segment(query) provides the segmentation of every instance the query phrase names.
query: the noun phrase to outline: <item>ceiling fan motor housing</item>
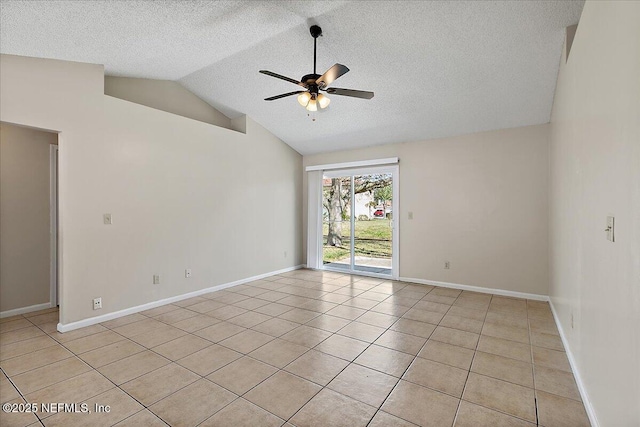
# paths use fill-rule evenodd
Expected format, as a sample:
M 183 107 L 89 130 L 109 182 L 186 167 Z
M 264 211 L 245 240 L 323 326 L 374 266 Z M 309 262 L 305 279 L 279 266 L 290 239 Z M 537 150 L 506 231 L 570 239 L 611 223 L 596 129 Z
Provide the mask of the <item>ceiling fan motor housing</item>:
M 311 93 L 315 93 L 317 94 L 319 89 L 318 85 L 315 84 L 316 80 L 321 77 L 321 75 L 315 74 L 306 74 L 308 75 L 304 75 L 301 79 L 301 82 L 305 84 L 308 88 Z
M 317 26 L 318 25 L 314 25 L 310 27 L 310 32 L 313 38 L 317 38 L 320 36 L 322 36 L 322 31 L 321 27 Z

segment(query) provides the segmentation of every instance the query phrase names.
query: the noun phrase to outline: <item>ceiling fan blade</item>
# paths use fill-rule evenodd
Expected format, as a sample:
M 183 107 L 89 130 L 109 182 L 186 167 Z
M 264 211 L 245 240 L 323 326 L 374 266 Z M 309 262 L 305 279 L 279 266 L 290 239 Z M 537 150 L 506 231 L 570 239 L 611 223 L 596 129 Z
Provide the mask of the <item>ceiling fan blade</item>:
M 291 92 L 278 95 L 267 98 L 265 98 L 265 101 L 271 101 L 286 97 L 302 93 L 307 91 L 293 91 L 295 92 Z
M 341 64 L 337 63 L 329 69 L 320 77 L 316 81 L 317 85 L 323 88 L 328 86 L 334 81 L 341 76 L 345 74 L 349 71 L 349 68 Z
M 350 89 L 334 88 L 329 88 L 325 91 L 330 94 L 345 96 L 360 98 L 365 99 L 370 99 L 374 97 L 374 92 L 355 90 Z
M 308 87 L 306 85 L 299 81 L 279 74 L 266 70 L 260 70 L 259 72 L 263 74 L 283 80 L 299 85 L 304 87 Z

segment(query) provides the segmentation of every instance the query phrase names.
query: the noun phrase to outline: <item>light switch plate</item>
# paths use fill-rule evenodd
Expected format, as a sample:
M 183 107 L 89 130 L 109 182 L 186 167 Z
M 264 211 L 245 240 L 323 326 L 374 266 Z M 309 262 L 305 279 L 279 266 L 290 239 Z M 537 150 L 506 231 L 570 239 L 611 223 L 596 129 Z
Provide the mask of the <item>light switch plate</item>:
M 103 220 L 105 225 L 111 225 L 112 223 L 112 215 L 109 213 L 105 213 L 103 216 Z
M 605 230 L 607 233 L 607 240 L 612 241 L 610 242 L 615 242 L 614 227 L 615 223 L 614 218 L 613 216 L 607 216 L 607 225 Z

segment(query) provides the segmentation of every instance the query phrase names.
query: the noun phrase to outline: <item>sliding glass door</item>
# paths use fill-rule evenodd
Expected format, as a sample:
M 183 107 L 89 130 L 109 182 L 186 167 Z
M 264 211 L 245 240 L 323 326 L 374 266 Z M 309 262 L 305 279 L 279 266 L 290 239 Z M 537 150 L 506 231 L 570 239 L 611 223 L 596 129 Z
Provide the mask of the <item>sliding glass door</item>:
M 352 196 L 352 176 L 339 176 L 331 177 L 324 175 L 322 190 L 322 220 L 323 264 L 336 269 L 350 269 L 353 259 L 351 247 L 352 223 L 350 215 Z
M 397 182 L 393 182 L 397 175 L 397 166 L 389 166 L 338 171 L 325 171 L 322 178 L 322 240 L 322 264 L 324 269 L 379 276 L 396 277 L 397 265 L 397 256 L 393 250 L 397 251 L 397 233 L 393 217 L 397 198 Z

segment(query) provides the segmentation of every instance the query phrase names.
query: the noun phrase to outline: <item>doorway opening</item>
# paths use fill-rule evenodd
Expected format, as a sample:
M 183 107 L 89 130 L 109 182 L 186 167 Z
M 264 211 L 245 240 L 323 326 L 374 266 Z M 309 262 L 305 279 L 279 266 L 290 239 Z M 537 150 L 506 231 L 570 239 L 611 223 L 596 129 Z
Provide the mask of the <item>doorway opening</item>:
M 1 176 L 0 203 L 2 210 L 0 221 L 1 246 L 0 267 L 2 285 L 0 289 L 0 317 L 47 315 L 46 319 L 36 319 L 51 323 L 40 328 L 47 331 L 55 331 L 58 320 L 59 291 L 58 210 L 58 132 L 5 122 L 0 122 L 0 172 Z
M 397 165 L 392 166 L 372 167 L 345 170 L 323 171 L 321 193 L 322 225 L 320 232 L 322 245 L 322 268 L 328 270 L 392 278 L 397 278 L 398 240 L 396 222 L 393 214 L 397 212 L 398 198 Z

